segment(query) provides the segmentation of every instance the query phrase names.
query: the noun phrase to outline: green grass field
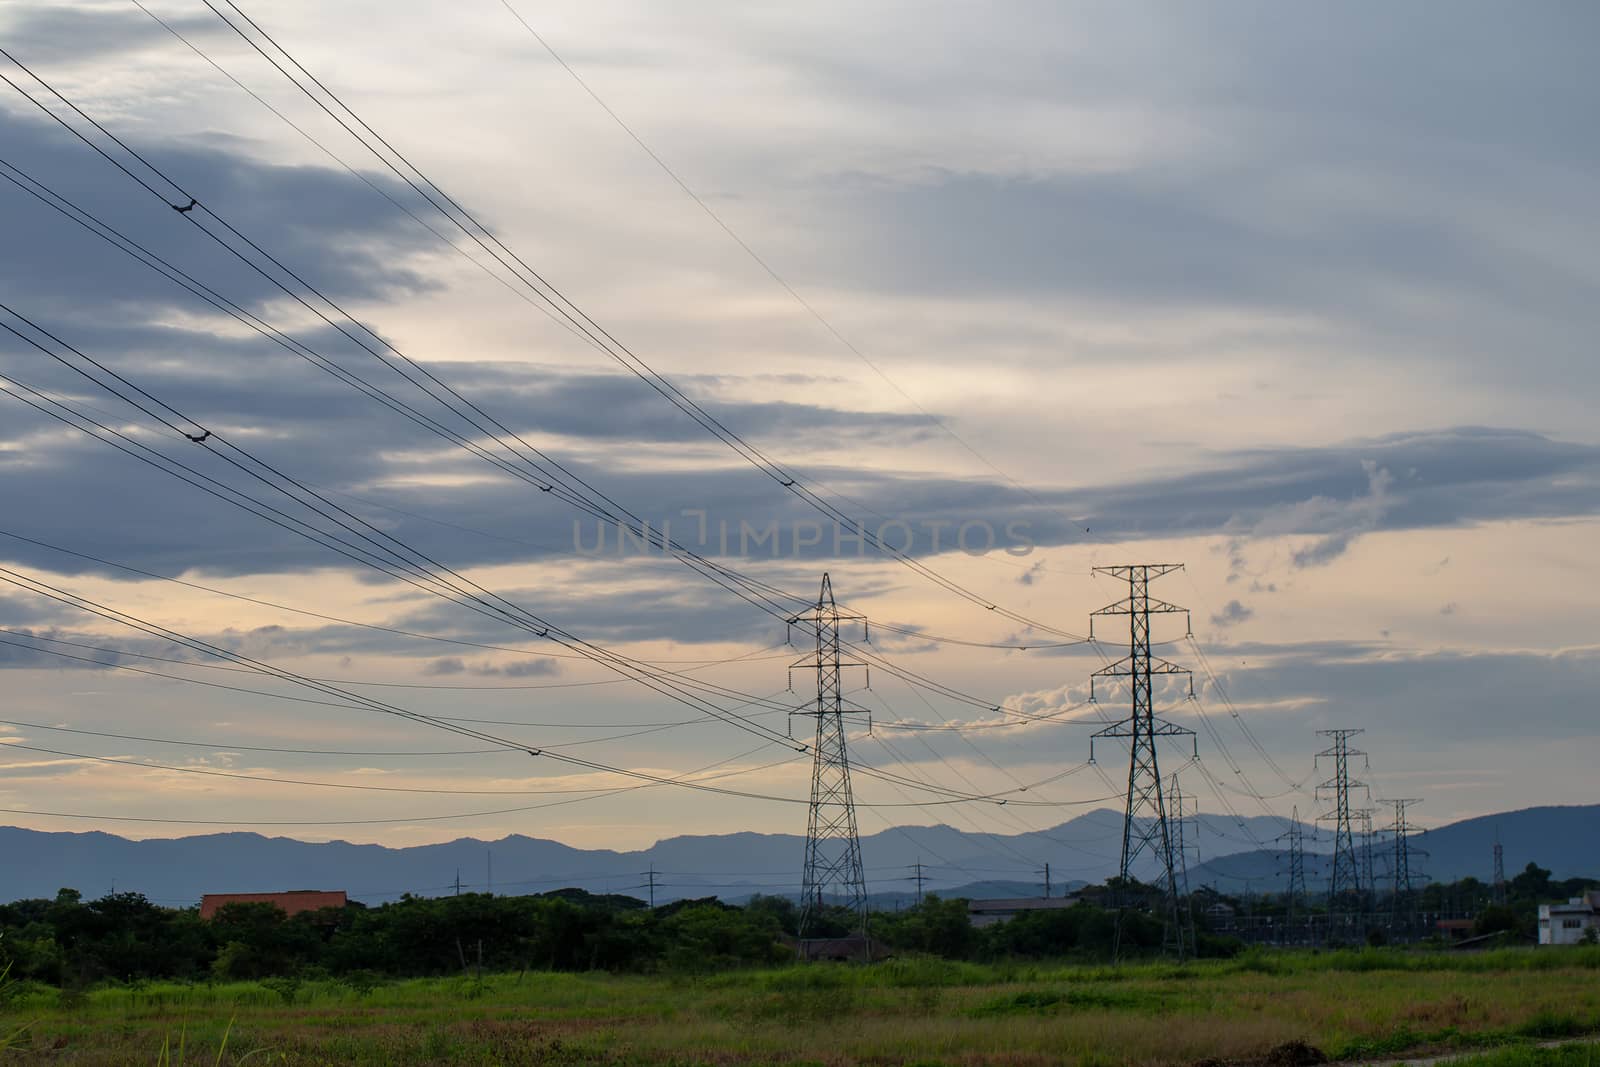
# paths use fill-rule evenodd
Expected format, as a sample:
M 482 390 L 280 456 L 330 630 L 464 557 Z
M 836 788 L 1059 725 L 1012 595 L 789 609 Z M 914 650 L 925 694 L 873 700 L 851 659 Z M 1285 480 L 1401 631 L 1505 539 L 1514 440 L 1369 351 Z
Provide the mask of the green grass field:
M 68 994 L 41 987 L 14 987 L 0 1010 L 0 1062 L 71 1064 L 549 1064 L 560 1063 L 650 1064 L 1037 1064 L 1132 1065 L 1265 1062 L 1271 1049 L 1302 1040 L 1335 1060 L 1392 1058 L 1431 1051 L 1482 1052 L 1481 1067 L 1593 1067 L 1591 1046 L 1540 1048 L 1539 1043 L 1600 1033 L 1600 949 L 1562 951 L 1509 950 L 1475 956 L 1393 952 L 1256 954 L 1230 961 L 1122 966 L 985 966 L 907 959 L 866 967 L 818 965 L 700 977 L 533 973 L 368 984 L 319 981 L 200 985 L 155 984 Z

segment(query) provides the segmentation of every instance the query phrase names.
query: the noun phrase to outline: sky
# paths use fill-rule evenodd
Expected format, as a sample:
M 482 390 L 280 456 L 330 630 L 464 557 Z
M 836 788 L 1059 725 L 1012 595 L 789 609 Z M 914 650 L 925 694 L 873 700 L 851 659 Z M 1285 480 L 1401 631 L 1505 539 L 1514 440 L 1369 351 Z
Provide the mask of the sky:
M 0 588 L 0 820 L 20 826 L 147 837 L 237 829 L 398 845 L 519 833 L 590 847 L 636 848 L 676 834 L 802 831 L 810 761 L 773 735 L 806 736 L 810 676 L 784 624 L 674 559 L 600 539 L 596 518 L 446 441 L 337 376 L 378 384 L 454 428 L 456 416 L 393 373 L 400 352 L 535 448 L 715 563 L 811 599 L 824 571 L 888 668 L 846 668 L 862 832 L 903 824 L 1022 833 L 1121 802 L 1127 751 L 1088 735 L 1127 712 L 1126 692 L 1087 678 L 1126 651 L 1126 619 L 1098 618 L 1088 644 L 1090 613 L 1128 592 L 1099 566 L 1182 562 L 1152 593 L 1189 611 L 1156 617 L 1155 652 L 1195 674 L 1157 690 L 1163 715 L 1197 736 L 1165 743 L 1161 759 L 1210 813 L 1314 817 L 1327 808 L 1323 729 L 1358 729 L 1360 802 L 1415 796 L 1421 825 L 1533 805 L 1590 803 L 1600 665 L 1592 554 L 1600 524 L 1598 200 L 1592 5 L 1429 2 L 1286 8 L 1265 2 L 801 5 L 284 2 L 240 6 L 344 103 L 606 332 L 797 482 L 906 550 L 898 557 L 834 537 L 831 522 L 570 329 L 199 1 L 10 3 L 0 5 L 0 46 L 83 110 L 75 114 L 9 61 L 0 70 L 106 148 L 125 174 L 8 85 L 0 91 L 0 259 L 0 321 L 29 334 L 19 315 L 130 382 L 118 397 L 11 333 L 0 334 L 0 567 L 265 664 L 386 703 L 380 711 L 249 671 L 9 584 Z M 544 639 L 366 567 L 21 403 L 22 384 L 64 401 L 153 452 L 294 511 L 225 460 L 234 444 L 393 537 L 589 644 L 719 688 L 716 718 Z M 33 178 L 294 341 L 277 345 L 22 190 Z M 201 231 L 221 221 L 341 309 L 324 322 Z M 648 782 L 524 749 L 667 778 L 688 775 L 743 796 Z M 397 709 L 495 733 L 509 749 L 406 719 Z M 178 194 L 86 124 L 90 117 L 185 191 Z M 187 416 L 174 428 L 129 405 L 145 396 Z

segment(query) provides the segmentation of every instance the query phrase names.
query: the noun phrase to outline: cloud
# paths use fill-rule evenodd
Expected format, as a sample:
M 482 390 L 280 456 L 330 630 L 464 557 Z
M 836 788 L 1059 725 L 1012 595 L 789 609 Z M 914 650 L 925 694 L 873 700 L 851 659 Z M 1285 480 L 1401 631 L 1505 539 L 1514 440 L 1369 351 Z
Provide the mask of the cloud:
M 1389 473 L 1370 461 L 1363 461 L 1362 466 L 1368 477 L 1368 495 L 1341 505 L 1318 499 L 1309 502 L 1299 510 L 1323 513 L 1315 517 L 1303 515 L 1285 521 L 1292 528 L 1328 524 L 1334 528 L 1309 546 L 1295 550 L 1291 557 L 1296 568 L 1323 565 L 1342 555 L 1356 538 L 1377 528 L 1387 507 L 1387 491 L 1393 480 Z M 1272 528 L 1285 520 L 1270 516 L 1257 525 L 1256 536 L 1271 536 Z
M 170 141 L 133 144 L 153 157 L 182 187 L 336 301 L 414 295 L 436 286 L 418 268 L 418 257 L 433 251 L 430 238 L 354 176 L 327 168 L 270 164 L 250 159 L 236 143 L 211 145 Z M 0 199 L 11 220 L 10 239 L 0 245 L 0 268 L 12 282 L 9 302 L 33 316 L 71 316 L 81 338 L 88 323 L 107 330 L 165 321 L 174 310 L 210 311 L 182 289 L 24 192 L 16 183 L 0 183 Z M 245 307 L 260 311 L 268 301 L 284 299 L 280 290 L 106 163 L 64 130 L 0 109 L 0 139 L 7 144 L 7 158 L 25 173 Z M 405 188 L 397 182 L 374 176 L 371 181 L 397 197 Z M 223 226 L 211 221 L 208 226 L 225 235 Z
M 105 60 L 119 53 L 167 43 L 172 40 L 167 31 L 146 15 L 128 10 L 88 9 L 67 4 L 53 4 L 49 6 L 20 5 L 8 13 L 6 31 L 9 49 L 31 64 L 83 63 L 90 60 Z M 170 26 L 192 39 L 214 32 L 222 23 L 205 16 L 164 16 Z
M 1254 611 L 1243 604 L 1237 599 L 1231 599 L 1220 611 L 1210 616 L 1210 621 L 1214 627 L 1225 628 L 1247 621 L 1255 615 Z

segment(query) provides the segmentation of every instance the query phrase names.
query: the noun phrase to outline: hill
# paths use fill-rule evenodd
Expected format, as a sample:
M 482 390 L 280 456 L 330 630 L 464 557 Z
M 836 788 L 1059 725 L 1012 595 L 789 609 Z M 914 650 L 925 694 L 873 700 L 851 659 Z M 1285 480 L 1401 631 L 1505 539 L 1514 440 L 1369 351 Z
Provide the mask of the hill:
M 170 839 L 132 840 L 105 833 L 57 833 L 0 827 L 0 900 L 52 896 L 63 886 L 97 897 L 111 891 L 136 891 L 165 904 L 192 904 L 204 893 L 307 888 L 346 889 L 354 899 L 376 903 L 406 894 L 439 895 L 454 892 L 458 875 L 463 890 L 529 893 L 567 887 L 647 896 L 653 868 L 657 901 L 715 895 L 735 901 L 759 893 L 796 894 L 804 840 L 796 835 L 747 833 L 676 836 L 637 851 L 584 849 L 520 834 L 489 842 L 471 838 L 406 848 L 344 842 L 309 842 L 249 833 L 221 833 Z M 923 863 L 924 891 L 968 895 L 1018 895 L 1041 892 L 1046 863 L 1054 886 L 1100 881 L 1116 871 L 1122 830 L 1121 813 L 1101 808 L 1046 830 L 1008 835 L 974 833 L 947 826 L 896 827 L 863 838 L 871 895 L 886 904 L 915 898 L 914 864 Z M 1433 878 L 1489 877 L 1491 848 L 1497 832 L 1503 844 L 1508 875 L 1534 860 L 1564 878 L 1600 872 L 1600 806 L 1535 808 L 1472 819 L 1427 832 L 1414 844 L 1431 854 L 1418 862 Z M 1281 821 L 1264 817 L 1242 819 L 1202 814 L 1191 819 L 1185 837 L 1207 861 L 1189 866 L 1191 885 L 1212 884 L 1225 891 L 1268 890 L 1280 884 L 1281 853 L 1250 846 L 1271 842 L 1284 830 Z M 1317 851 L 1326 851 L 1308 829 L 1307 877 L 1313 886 L 1326 878 Z M 1144 878 L 1153 873 L 1147 861 L 1137 869 Z

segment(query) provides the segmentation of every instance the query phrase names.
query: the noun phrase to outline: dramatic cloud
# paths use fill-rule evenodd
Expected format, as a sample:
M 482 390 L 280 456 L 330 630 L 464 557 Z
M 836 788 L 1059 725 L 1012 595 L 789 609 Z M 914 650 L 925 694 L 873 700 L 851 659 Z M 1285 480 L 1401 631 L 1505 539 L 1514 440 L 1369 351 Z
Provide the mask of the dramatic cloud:
M 10 90 L 0 103 L 0 215 L 0 300 L 129 381 L 123 396 L 173 416 L 175 430 L 10 335 L 0 333 L 0 371 L 103 423 L 98 441 L 0 395 L 0 562 L 205 640 L 430 712 L 500 724 L 531 747 L 583 744 L 596 760 L 678 773 L 721 760 L 743 771 L 792 754 L 689 712 L 462 596 L 440 597 L 286 530 L 304 520 L 357 556 L 400 542 L 577 635 L 703 681 L 729 707 L 789 681 L 783 618 L 829 575 L 843 602 L 873 616 L 872 654 L 917 671 L 918 689 L 878 666 L 847 684 L 885 727 L 860 738 L 861 764 L 1000 789 L 1053 777 L 1052 800 L 1095 805 L 1121 788 L 1085 735 L 1125 712 L 1111 686 L 1088 705 L 1087 676 L 1121 648 L 1060 638 L 1114 596 L 1093 568 L 1138 559 L 1188 561 L 1160 592 L 1210 623 L 1207 654 L 1163 631 L 1163 655 L 1196 669 L 1201 703 L 1162 689 L 1162 713 L 1198 732 L 1203 761 L 1182 773 L 1207 807 L 1292 805 L 1303 796 L 1318 727 L 1364 725 L 1379 782 L 1410 774 L 1433 789 L 1430 813 L 1566 798 L 1596 681 L 1594 652 L 1565 646 L 1595 622 L 1581 595 L 1600 504 L 1593 339 L 1600 324 L 1592 10 L 1571 4 L 1539 15 L 1479 0 L 1398 14 L 1378 2 L 1268 14 L 1257 4 L 1159 10 L 1032 0 L 1009 12 L 911 5 L 570 9 L 541 30 L 762 261 L 753 263 L 495 4 L 454 17 L 402 5 L 381 19 L 297 0 L 259 14 L 279 39 L 546 280 L 797 483 L 770 478 L 625 369 L 540 315 L 533 295 L 202 11 L 156 3 L 155 10 L 363 175 L 353 176 L 134 9 L 91 2 L 10 4 L 6 45 L 181 185 L 151 195 Z M 0 659 L 19 721 L 300 749 L 437 745 L 425 727 L 291 701 L 284 683 L 221 673 L 175 645 L 48 600 L 8 591 L 0 599 Z M 792 812 L 661 791 L 484 822 L 482 829 L 634 843 L 680 831 L 793 827 Z M 170 812 L 192 795 L 124 769 L 11 755 L 2 768 L 45 810 Z M 308 359 L 242 326 L 25 192 L 27 173 L 313 350 Z M 219 216 L 350 313 L 325 323 L 207 236 Z M 422 770 L 285 752 L 278 767 L 448 785 L 469 772 L 526 778 L 526 756 Z M 628 514 L 752 580 L 743 599 L 659 552 L 625 546 L 597 512 Z M 543 455 L 531 485 L 418 423 L 506 457 L 432 374 Z M 219 813 L 316 818 L 326 806 L 302 793 L 208 793 Z M 904 549 L 916 566 L 880 558 L 807 505 L 809 490 Z M 555 465 L 612 502 L 580 509 L 539 488 Z M 728 779 L 779 793 L 804 792 L 804 760 Z M 226 441 L 303 483 L 289 494 L 247 477 Z M 203 687 L 54 657 L 45 648 L 233 685 Z M 106 444 L 112 429 L 179 464 L 190 485 Z M 1020 806 L 965 814 L 1019 833 L 1058 814 Z M 467 262 L 384 197 L 396 198 L 482 261 Z M 800 695 L 745 709 L 777 730 Z M 1016 721 L 985 710 L 1002 701 L 1072 725 Z M 455 831 L 421 822 L 374 832 L 412 840 Z M 307 491 L 349 510 L 334 521 L 306 510 Z M 226 486 L 252 493 L 265 517 L 225 502 Z M 863 781 L 866 801 L 907 804 L 879 781 Z M 363 350 L 384 339 L 423 370 Z M 387 398 L 364 396 L 336 376 L 356 375 Z

